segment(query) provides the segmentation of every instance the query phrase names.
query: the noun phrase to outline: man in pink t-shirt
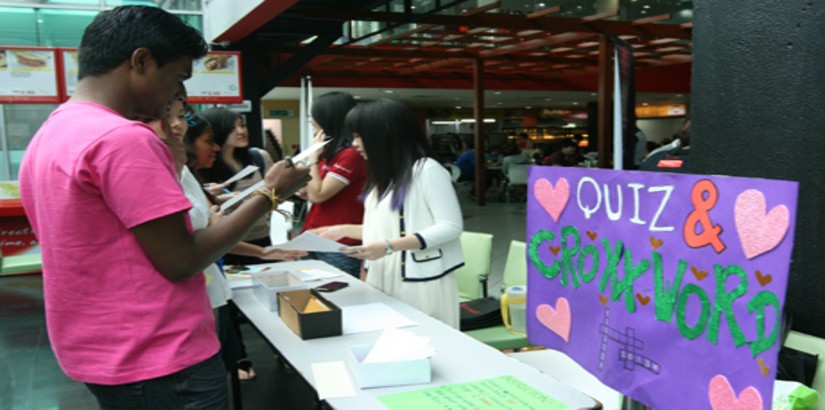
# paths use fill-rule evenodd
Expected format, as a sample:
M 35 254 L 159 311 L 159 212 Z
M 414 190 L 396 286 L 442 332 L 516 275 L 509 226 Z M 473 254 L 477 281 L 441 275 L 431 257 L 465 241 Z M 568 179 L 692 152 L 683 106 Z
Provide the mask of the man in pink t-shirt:
M 25 210 L 41 245 L 46 318 L 51 345 L 62 369 L 71 377 L 86 384 L 105 409 L 137 404 L 146 408 L 228 408 L 227 385 L 202 270 L 236 244 L 254 222 L 306 183 L 309 171 L 303 166 L 290 167 L 281 161 L 265 177 L 265 187 L 231 215 L 212 226 L 192 234 L 185 211 L 191 207 L 179 184 L 169 150 L 148 127 L 133 118 L 162 118 L 172 98 L 192 72 L 192 61 L 206 54 L 206 45 L 199 33 L 169 13 L 155 7 L 129 6 L 101 12 L 84 32 L 79 51 L 79 82 L 71 100 L 54 111 L 31 141 L 20 167 L 20 189 Z

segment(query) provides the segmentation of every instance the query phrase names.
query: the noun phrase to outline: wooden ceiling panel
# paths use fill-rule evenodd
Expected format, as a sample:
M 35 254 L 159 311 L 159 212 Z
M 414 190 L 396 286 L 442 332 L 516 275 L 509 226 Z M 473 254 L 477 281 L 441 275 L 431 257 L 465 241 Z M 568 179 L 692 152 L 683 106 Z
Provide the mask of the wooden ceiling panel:
M 369 21 L 389 25 L 395 33 L 379 39 L 368 45 L 333 45 L 322 51 L 327 58 L 316 57 L 299 70 L 303 73 L 323 73 L 333 75 L 373 75 L 384 74 L 401 77 L 430 76 L 462 76 L 471 78 L 475 60 L 482 60 L 485 74 L 507 78 L 518 76 L 540 80 L 561 79 L 567 76 L 591 75 L 598 70 L 599 38 L 617 37 L 631 44 L 640 67 L 669 65 L 690 62 L 692 24 L 663 24 L 671 15 L 660 15 L 634 21 L 618 21 L 616 10 L 579 18 L 553 16 L 562 9 L 557 6 L 524 15 L 496 13 L 501 3 L 495 2 L 483 7 L 469 10 L 458 15 L 401 13 L 306 7 L 301 10 L 301 18 L 307 21 L 323 22 Z M 275 62 L 299 52 L 302 47 L 278 44 L 278 38 L 261 34 L 259 40 Z

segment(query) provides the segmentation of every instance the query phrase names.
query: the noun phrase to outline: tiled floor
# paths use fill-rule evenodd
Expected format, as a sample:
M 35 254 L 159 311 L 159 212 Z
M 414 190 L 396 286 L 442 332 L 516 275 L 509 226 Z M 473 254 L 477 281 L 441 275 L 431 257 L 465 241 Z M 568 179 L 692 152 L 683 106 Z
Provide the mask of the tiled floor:
M 41 282 L 39 276 L 0 277 L 0 410 L 97 409 L 96 401 L 83 385 L 70 379 L 59 369 L 49 345 L 43 315 Z M 269 345 L 260 338 L 249 325 L 242 325 L 248 352 L 258 376 L 254 381 L 242 382 L 241 389 L 245 410 L 268 409 L 315 409 L 314 391 L 296 374 L 292 372 L 276 359 Z M 491 277 L 488 286 L 491 294 L 499 294 L 502 272 L 510 241 L 514 239 L 524 241 L 526 211 L 523 203 L 509 203 L 490 202 L 484 207 L 477 207 L 465 192 L 461 198 L 465 230 L 494 234 Z

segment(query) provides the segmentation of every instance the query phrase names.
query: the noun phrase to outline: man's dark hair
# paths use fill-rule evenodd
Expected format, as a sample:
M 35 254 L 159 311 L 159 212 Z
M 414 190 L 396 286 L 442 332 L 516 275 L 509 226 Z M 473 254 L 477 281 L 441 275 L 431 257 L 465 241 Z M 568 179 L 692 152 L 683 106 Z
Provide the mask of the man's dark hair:
M 205 55 L 208 49 L 205 41 L 199 32 L 173 15 L 157 7 L 139 6 L 123 6 L 99 13 L 90 25 L 85 30 L 80 44 L 78 61 L 79 65 L 78 80 L 88 76 L 98 76 L 108 73 L 130 58 L 135 50 L 142 47 L 148 48 L 159 67 L 182 57 L 199 58 Z

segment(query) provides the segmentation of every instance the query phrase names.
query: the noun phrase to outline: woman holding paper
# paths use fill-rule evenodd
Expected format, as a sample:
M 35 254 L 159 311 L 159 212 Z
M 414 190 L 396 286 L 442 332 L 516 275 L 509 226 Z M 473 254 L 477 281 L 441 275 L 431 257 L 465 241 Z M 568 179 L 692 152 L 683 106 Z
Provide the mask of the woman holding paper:
M 220 184 L 232 177 L 246 167 L 251 165 L 259 167 L 258 172 L 254 172 L 235 182 L 230 183 L 226 188 L 235 193 L 241 192 L 262 180 L 262 177 L 272 165 L 272 161 L 269 155 L 265 151 L 249 146 L 248 132 L 242 116 L 223 107 L 207 109 L 200 114 L 211 126 L 214 141 L 221 149 L 220 155 L 216 157 L 213 166 L 207 169 L 199 170 L 199 175 L 204 182 Z M 259 219 L 243 238 L 244 241 L 266 248 L 271 244 L 269 236 L 269 214 Z M 245 264 L 264 263 L 261 259 L 253 257 L 233 255 L 227 255 L 224 260 L 229 264 Z
M 366 282 L 379 289 L 454 327 L 459 329 L 459 309 L 457 284 L 451 272 L 465 264 L 459 238 L 463 230 L 463 218 L 449 173 L 438 162 L 415 114 L 405 105 L 391 99 L 382 99 L 354 107 L 346 117 L 346 126 L 354 135 L 353 147 L 366 159 L 367 181 L 363 225 L 340 225 L 317 229 L 315 232 L 329 239 L 348 237 L 362 239 L 362 245 L 345 248 L 344 252 L 360 259 L 365 259 Z
M 348 93 L 334 92 L 320 96 L 312 102 L 310 122 L 315 130 L 314 144 L 328 141 L 323 149 L 309 153 L 308 162 L 312 179 L 302 191 L 303 195 L 312 205 L 306 217 L 304 230 L 339 224 L 361 224 L 364 210 L 360 196 L 363 191 L 366 178 L 364 158 L 351 146 L 354 136 L 344 128 L 344 121 L 347 114 L 356 104 L 354 98 Z M 311 252 L 308 258 L 321 260 L 357 278 L 360 274 L 361 260 L 341 253 Z M 361 243 L 358 239 L 346 237 L 339 240 L 345 245 L 356 245 Z

